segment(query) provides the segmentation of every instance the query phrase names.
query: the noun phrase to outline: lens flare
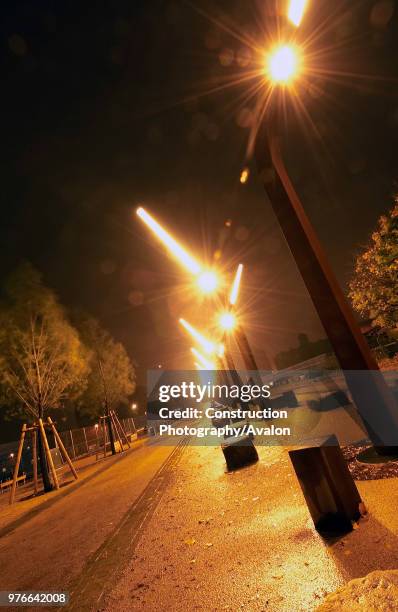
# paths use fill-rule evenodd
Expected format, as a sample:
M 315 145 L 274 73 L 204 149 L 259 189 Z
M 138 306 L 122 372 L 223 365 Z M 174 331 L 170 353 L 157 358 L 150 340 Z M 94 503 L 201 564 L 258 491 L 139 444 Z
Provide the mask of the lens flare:
M 297 50 L 295 47 L 288 45 L 282 45 L 284 46 L 277 47 L 270 55 L 267 59 L 267 71 L 270 78 L 274 83 L 287 84 L 293 80 L 295 76 L 297 76 L 299 68 L 299 55 Z
M 200 265 L 176 240 L 142 207 L 139 207 L 136 212 L 143 222 L 146 224 L 169 251 L 189 272 L 195 275 L 199 274 L 202 269 Z
M 230 294 L 229 301 L 231 305 L 235 305 L 238 297 L 240 284 L 243 270 L 243 264 L 239 264 L 235 275 Z
M 197 283 L 201 291 L 206 294 L 211 293 L 217 289 L 219 283 L 217 275 L 214 271 L 210 270 L 206 270 L 199 275 L 197 279 Z
M 236 318 L 234 314 L 230 312 L 224 312 L 220 314 L 219 319 L 220 326 L 221 326 L 223 330 L 230 331 L 236 326 Z
M 250 168 L 245 167 L 242 171 L 240 177 L 240 182 L 241 184 L 245 184 L 248 181 L 250 172 L 249 169 Z
M 216 367 L 214 363 L 207 359 L 196 349 L 192 347 L 191 349 L 190 349 L 192 353 L 200 363 L 203 367 L 203 369 L 209 370 L 213 370 L 217 368 Z
M 307 5 L 307 0 L 291 0 L 289 4 L 288 11 L 288 18 L 297 28 L 300 24 L 303 16 Z
M 213 354 L 216 350 L 216 345 L 214 344 L 206 338 L 197 330 L 184 319 L 180 317 L 179 322 L 188 332 L 199 344 L 208 355 Z
M 209 294 L 215 291 L 220 286 L 220 280 L 218 275 L 214 270 L 206 269 L 184 248 L 174 239 L 172 235 L 163 228 L 143 207 L 139 207 L 136 212 L 140 218 L 163 244 L 167 249 L 187 271 L 196 276 L 196 280 L 197 286 L 203 294 Z

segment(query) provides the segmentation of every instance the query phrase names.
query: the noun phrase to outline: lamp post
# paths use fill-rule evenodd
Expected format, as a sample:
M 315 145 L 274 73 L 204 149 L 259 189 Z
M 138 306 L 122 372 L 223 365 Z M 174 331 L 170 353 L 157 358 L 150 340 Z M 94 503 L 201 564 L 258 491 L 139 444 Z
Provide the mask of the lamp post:
M 242 381 L 236 368 L 231 352 L 231 345 L 230 338 L 227 334 L 227 331 L 225 331 L 223 337 L 223 344 L 225 347 L 225 359 L 228 370 L 232 383 L 232 384 L 236 385 L 240 387 L 242 385 Z
M 295 67 L 291 57 L 285 55 L 280 74 L 276 63 L 269 68 L 270 74 L 280 85 L 273 94 L 273 99 L 265 121 L 261 125 L 257 135 L 254 152 L 259 175 L 289 247 L 340 365 L 353 400 L 361 416 L 370 438 L 379 454 L 397 454 L 398 446 L 398 411 L 393 397 L 363 336 L 344 295 L 331 268 L 318 238 L 305 212 L 302 204 L 288 174 L 282 157 L 278 131 L 281 110 L 278 101 L 281 87 L 286 92 L 286 84 L 293 74 Z M 365 371 L 367 375 L 359 376 L 353 371 Z M 283 98 L 285 103 L 288 95 Z
M 257 380 L 256 382 L 261 385 L 261 379 L 258 370 L 258 366 L 246 334 L 241 323 L 234 312 L 238 297 L 244 265 L 240 263 L 237 268 L 231 289 L 227 306 L 224 312 L 219 315 L 219 322 L 220 326 L 224 331 L 224 336 L 226 347 L 226 356 L 233 365 L 233 361 L 230 352 L 230 344 L 229 337 L 233 336 L 237 344 L 244 363 L 247 370 L 253 373 Z M 235 365 L 232 369 L 235 370 Z

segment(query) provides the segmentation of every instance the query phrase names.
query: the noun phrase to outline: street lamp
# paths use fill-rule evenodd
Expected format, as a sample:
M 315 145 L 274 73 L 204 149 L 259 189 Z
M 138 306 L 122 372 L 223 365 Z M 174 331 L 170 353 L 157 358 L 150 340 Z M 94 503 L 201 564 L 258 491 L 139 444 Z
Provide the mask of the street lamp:
M 305 11 L 307 4 L 308 0 L 291 0 L 288 9 L 287 16 L 290 22 L 297 27 L 299 26 Z
M 144 222 L 172 255 L 189 273 L 195 277 L 197 287 L 202 294 L 211 294 L 217 291 L 221 283 L 219 275 L 214 269 L 207 269 L 194 258 L 174 237 L 159 224 L 160 223 L 142 207 L 139 207 L 136 212 L 138 217 Z
M 203 365 L 206 370 L 220 370 L 224 372 L 226 370 L 223 359 L 225 354 L 225 346 L 221 343 L 214 343 L 209 340 L 195 328 L 182 318 L 181 317 L 179 321 L 185 329 L 199 344 L 206 354 L 210 356 L 211 360 L 206 358 L 195 348 L 191 348 L 191 351 L 194 355 Z M 224 373 L 220 375 L 224 380 L 226 376 Z
M 209 370 L 215 370 L 216 368 L 216 364 L 209 360 L 200 353 L 196 348 L 192 347 L 191 346 L 191 351 L 194 356 L 202 367 L 202 369 Z
M 258 372 L 259 369 L 249 342 L 241 322 L 236 316 L 233 311 L 236 305 L 238 298 L 241 282 L 243 270 L 243 264 L 240 263 L 237 268 L 229 296 L 229 301 L 228 310 L 220 314 L 219 319 L 220 325 L 224 331 L 224 341 L 228 343 L 227 350 L 227 355 L 230 354 L 230 344 L 228 341 L 228 335 L 232 335 L 235 339 L 247 370 L 253 372 L 255 377 L 258 379 L 257 382 L 261 382 L 261 378 Z
M 231 354 L 231 349 L 229 336 L 235 328 L 237 324 L 237 320 L 234 314 L 230 310 L 226 310 L 218 314 L 218 324 L 222 331 L 222 345 L 221 343 L 222 350 L 219 354 L 219 360 L 224 372 L 228 367 L 229 374 L 233 383 L 239 386 L 243 383 L 242 382 L 236 370 L 236 367 Z M 226 369 L 224 362 L 224 357 L 227 367 Z M 228 379 L 227 373 L 224 378 Z
M 229 311 L 225 311 L 219 314 L 219 323 L 221 328 L 226 332 L 230 332 L 235 328 L 237 323 L 235 315 L 231 312 Z
M 243 264 L 240 263 L 237 268 L 237 269 L 231 289 L 229 297 L 229 303 L 231 306 L 235 306 L 236 304 L 239 293 L 240 286 L 243 270 Z
M 223 342 L 226 346 L 225 355 L 230 374 L 234 384 L 242 384 L 234 363 L 231 352 L 231 335 L 235 338 L 246 368 L 253 373 L 261 384 L 259 370 L 246 335 L 240 322 L 233 311 L 238 299 L 239 292 L 243 270 L 243 264 L 240 263 L 237 268 L 233 282 L 231 287 L 227 309 L 219 314 L 219 324 L 223 332 Z
M 202 348 L 208 355 L 212 355 L 216 352 L 217 348 L 216 344 L 215 344 L 209 340 L 204 336 L 195 328 L 184 319 L 180 317 L 179 322 L 191 336 L 199 343 Z
M 207 294 L 213 293 L 217 288 L 219 281 L 216 272 L 212 270 L 207 270 L 198 275 L 197 283 L 202 293 Z
M 275 84 L 283 84 L 287 85 L 293 81 L 300 74 L 301 54 L 296 46 L 285 44 L 287 45 L 281 45 L 272 50 L 266 59 L 265 71 L 271 81 Z
M 195 348 L 191 348 L 191 351 L 198 361 L 203 365 L 204 369 L 211 370 L 217 370 L 221 378 L 228 384 L 226 370 L 223 359 L 225 352 L 225 346 L 221 343 L 214 343 L 210 341 L 184 319 L 180 317 L 179 321 L 188 333 L 199 343 L 201 347 L 212 359 L 211 361 L 205 357 Z
M 259 174 L 262 179 L 268 197 L 302 277 L 340 365 L 353 400 L 361 416 L 372 442 L 380 454 L 396 454 L 398 442 L 398 415 L 394 399 L 363 336 L 343 293 L 331 268 L 317 236 L 306 214 L 289 176 L 283 160 L 277 131 L 282 112 L 287 112 L 278 105 L 279 96 L 274 96 L 272 107 L 268 110 L 267 123 L 263 122 L 258 131 L 255 144 L 255 156 Z M 289 9 L 289 17 L 295 25 L 299 25 L 306 3 L 292 0 Z M 359 377 L 355 371 L 366 371 L 366 376 Z M 282 88 L 287 82 L 281 80 Z

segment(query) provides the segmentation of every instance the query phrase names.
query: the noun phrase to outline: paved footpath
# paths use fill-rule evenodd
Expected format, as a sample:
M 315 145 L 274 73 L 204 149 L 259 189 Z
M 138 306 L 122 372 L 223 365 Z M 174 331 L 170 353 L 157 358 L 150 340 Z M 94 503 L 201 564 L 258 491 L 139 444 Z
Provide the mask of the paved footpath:
M 95 608 L 103 592 L 112 588 L 115 573 L 119 566 L 124 566 L 131 556 L 130 549 L 140 532 L 140 525 L 145 517 L 150 516 L 156 497 L 167 481 L 165 476 L 172 473 L 172 462 L 181 448 L 160 446 L 156 440 L 151 439 L 142 444 L 136 444 L 131 450 L 99 462 L 80 472 L 79 480 L 61 488 L 57 491 L 26 500 L 21 499 L 12 506 L 3 507 L 0 516 L 0 590 L 61 590 L 70 592 L 72 601 L 69 608 L 80 612 Z
M 151 612 L 204 610 L 209 611 L 246 609 L 256 611 L 290 612 L 313 610 L 319 606 L 326 595 L 353 578 L 365 575 L 374 569 L 398 569 L 398 515 L 396 511 L 398 496 L 398 479 L 358 483 L 358 487 L 369 509 L 369 514 L 352 533 L 332 543 L 326 543 L 314 529 L 285 447 L 259 448 L 260 460 L 257 464 L 231 474 L 225 473 L 225 463 L 219 447 L 188 446 L 169 471 L 169 482 L 150 517 L 144 523 L 139 540 L 129 561 L 122 570 L 114 573 L 114 587 L 95 609 L 105 612 L 124 612 L 138 610 Z

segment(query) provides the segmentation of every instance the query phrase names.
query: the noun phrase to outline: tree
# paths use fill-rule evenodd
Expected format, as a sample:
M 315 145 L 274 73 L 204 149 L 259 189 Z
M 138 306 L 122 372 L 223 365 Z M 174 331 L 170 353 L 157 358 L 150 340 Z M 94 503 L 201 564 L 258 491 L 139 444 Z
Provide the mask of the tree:
M 351 281 L 349 294 L 354 308 L 359 314 L 372 320 L 372 324 L 392 328 L 398 328 L 398 197 L 395 205 L 389 213 L 380 217 L 376 231 L 372 234 L 369 246 L 358 256 L 355 266 L 355 274 Z
M 4 287 L 4 298 L 0 308 L 1 329 L 0 344 L 0 382 L 2 389 L 3 403 L 15 411 L 15 406 L 27 414 L 31 422 L 43 417 L 49 408 L 56 408 L 66 396 L 77 397 L 84 388 L 89 370 L 88 355 L 79 338 L 78 332 L 71 326 L 53 291 L 43 285 L 40 275 L 30 263 L 22 263 L 8 279 Z M 41 468 L 45 490 L 51 489 L 46 458 L 39 434 L 38 441 Z
M 105 411 L 114 409 L 120 404 L 127 404 L 129 399 L 135 389 L 135 371 L 125 349 L 121 343 L 115 341 L 109 333 L 100 324 L 96 319 L 84 315 L 76 324 L 79 330 L 81 338 L 90 352 L 90 371 L 86 388 L 79 402 L 82 412 L 97 416 Z

